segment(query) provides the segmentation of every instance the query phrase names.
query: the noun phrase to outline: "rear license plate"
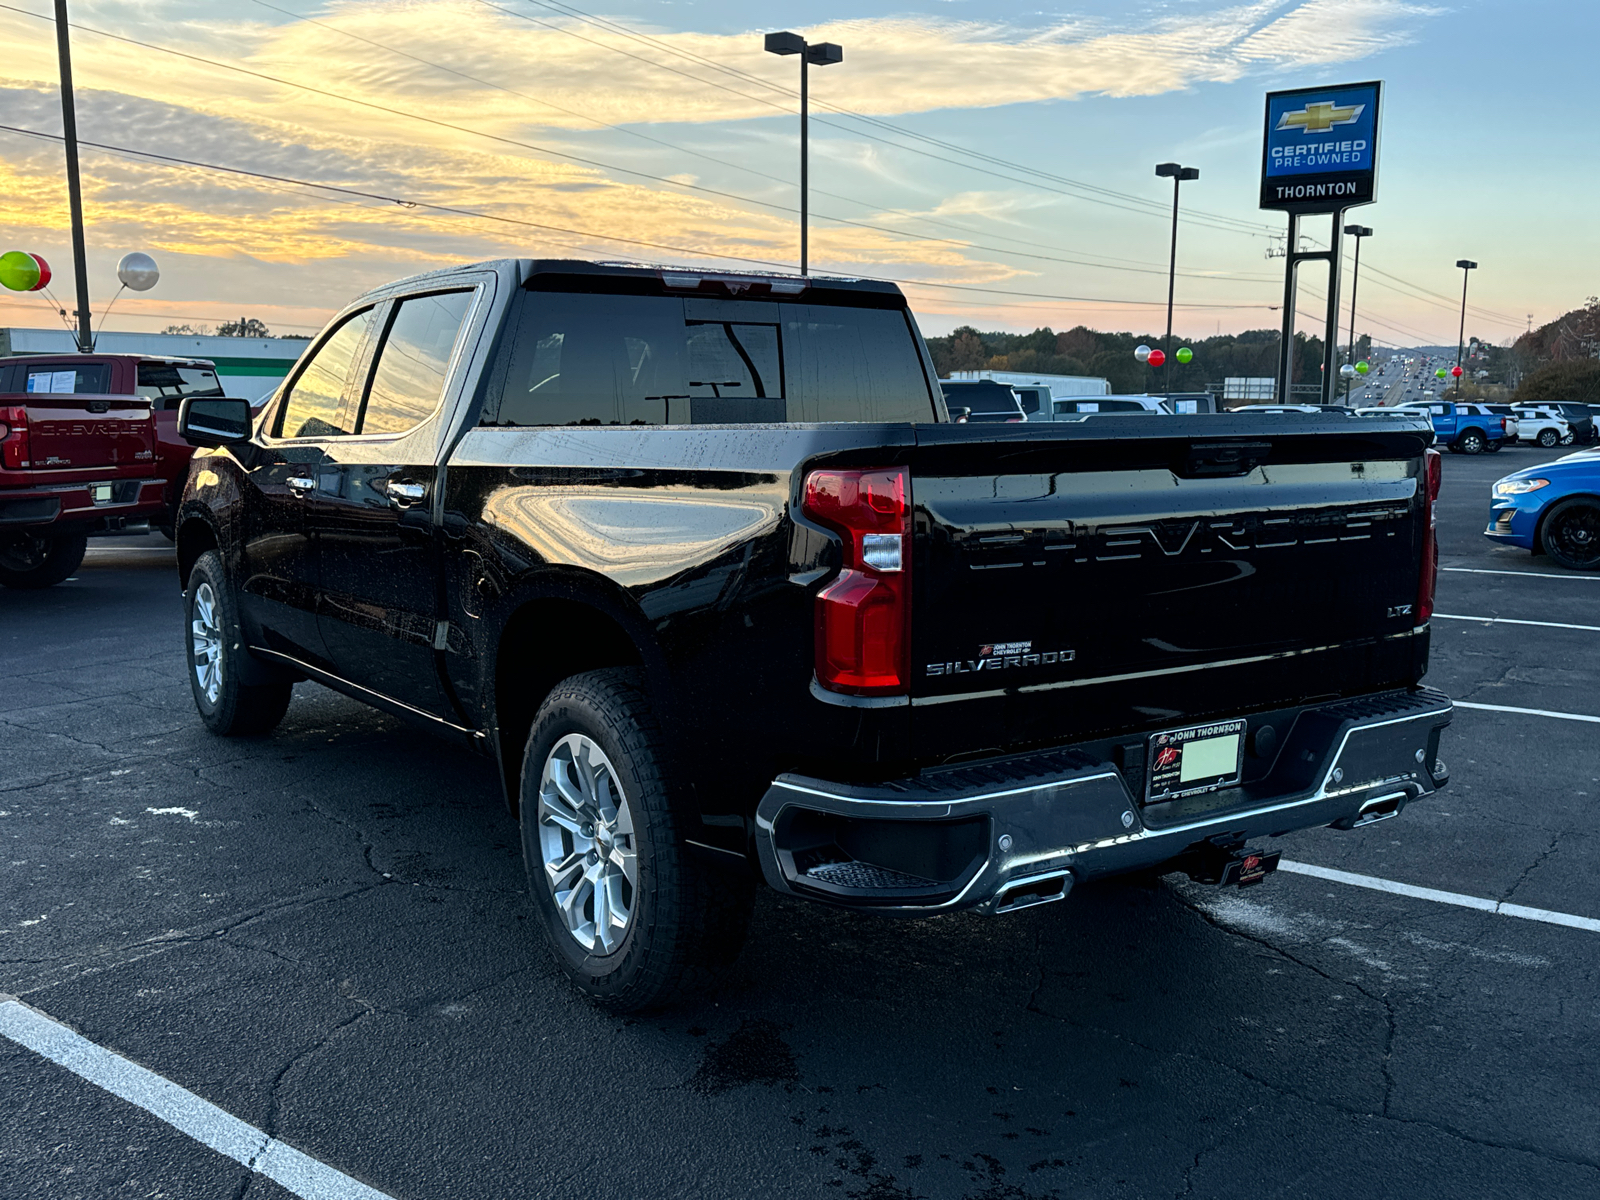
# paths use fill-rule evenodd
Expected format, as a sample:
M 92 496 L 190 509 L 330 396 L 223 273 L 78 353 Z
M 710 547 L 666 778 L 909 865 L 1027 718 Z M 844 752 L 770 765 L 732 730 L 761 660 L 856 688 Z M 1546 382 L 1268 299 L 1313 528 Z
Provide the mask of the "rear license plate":
M 112 484 L 96 484 L 91 487 L 92 502 L 96 504 L 109 504 L 112 500 Z
M 1246 721 L 1232 720 L 1156 734 L 1150 737 L 1147 754 L 1150 766 L 1145 803 L 1156 803 L 1194 795 L 1237 784 L 1240 780 Z

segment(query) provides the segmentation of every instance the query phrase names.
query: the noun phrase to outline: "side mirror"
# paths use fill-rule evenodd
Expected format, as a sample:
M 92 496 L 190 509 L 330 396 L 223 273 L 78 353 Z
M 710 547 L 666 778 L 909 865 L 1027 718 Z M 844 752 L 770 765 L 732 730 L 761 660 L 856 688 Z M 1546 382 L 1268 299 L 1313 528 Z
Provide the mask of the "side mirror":
M 948 411 L 953 423 L 967 423 L 971 414 L 971 407 L 951 407 Z
M 215 447 L 247 441 L 252 434 L 252 414 L 250 402 L 244 399 L 190 396 L 184 399 L 180 407 L 177 426 L 178 435 L 195 447 Z

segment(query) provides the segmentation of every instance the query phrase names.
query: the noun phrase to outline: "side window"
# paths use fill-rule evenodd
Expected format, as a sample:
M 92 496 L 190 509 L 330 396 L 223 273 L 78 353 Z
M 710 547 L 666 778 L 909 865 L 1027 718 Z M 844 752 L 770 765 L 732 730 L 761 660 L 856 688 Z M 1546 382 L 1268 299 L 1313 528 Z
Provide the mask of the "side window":
M 373 309 L 367 308 L 351 315 L 320 345 L 300 372 L 283 401 L 275 428 L 275 436 L 290 438 L 308 438 L 348 435 L 351 431 L 340 410 L 346 383 L 354 367 L 373 315 Z
M 685 364 L 685 330 L 682 301 L 676 298 L 585 294 L 531 293 L 525 296 L 500 402 L 483 416 L 483 423 L 515 426 L 651 424 L 684 423 L 689 394 Z
M 412 429 L 432 414 L 441 399 L 450 360 L 475 292 L 464 290 L 407 298 L 395 306 L 362 407 L 357 431 L 364 434 L 393 434 Z

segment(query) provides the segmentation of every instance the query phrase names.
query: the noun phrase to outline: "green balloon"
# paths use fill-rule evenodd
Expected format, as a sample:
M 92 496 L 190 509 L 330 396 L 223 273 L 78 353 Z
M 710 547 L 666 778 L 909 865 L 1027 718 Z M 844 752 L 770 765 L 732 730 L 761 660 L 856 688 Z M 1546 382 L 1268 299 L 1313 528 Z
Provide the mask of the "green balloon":
M 32 255 L 21 251 L 10 251 L 0 256 L 0 284 L 9 290 L 23 292 L 33 290 L 39 282 L 40 272 L 38 264 Z
M 1446 377 L 1446 372 L 1444 368 L 1438 368 L 1435 373 L 1436 377 L 1442 379 Z
M 1181 347 L 1176 352 L 1175 357 L 1180 364 L 1187 364 L 1192 361 L 1193 353 L 1191 349 L 1187 347 Z
M 1369 363 L 1364 360 L 1355 364 L 1355 368 L 1358 373 L 1364 375 L 1368 373 L 1370 369 Z

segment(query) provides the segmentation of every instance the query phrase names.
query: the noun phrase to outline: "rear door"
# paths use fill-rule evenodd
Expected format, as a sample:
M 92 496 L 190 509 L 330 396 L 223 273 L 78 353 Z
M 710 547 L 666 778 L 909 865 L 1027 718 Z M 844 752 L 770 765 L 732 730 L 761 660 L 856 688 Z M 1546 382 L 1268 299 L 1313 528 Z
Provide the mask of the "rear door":
M 462 355 L 479 286 L 413 294 L 385 302 L 375 322 L 370 366 L 350 398 L 356 414 L 354 436 L 326 445 L 327 458 L 320 468 L 315 520 L 321 551 L 320 631 L 335 672 L 347 680 L 431 714 L 448 717 L 453 710 L 441 681 L 437 658 L 448 643 L 449 627 L 437 620 L 441 610 L 435 506 L 442 417 L 453 366 Z
M 325 670 L 330 665 L 316 616 L 320 584 L 318 547 L 310 510 L 330 462 L 329 449 L 354 431 L 348 396 L 364 360 L 375 309 L 369 306 L 343 316 L 304 357 L 286 384 L 271 415 L 263 453 L 248 460 L 249 491 L 244 509 L 243 576 L 239 583 L 239 600 L 248 625 L 258 631 L 261 645 Z

